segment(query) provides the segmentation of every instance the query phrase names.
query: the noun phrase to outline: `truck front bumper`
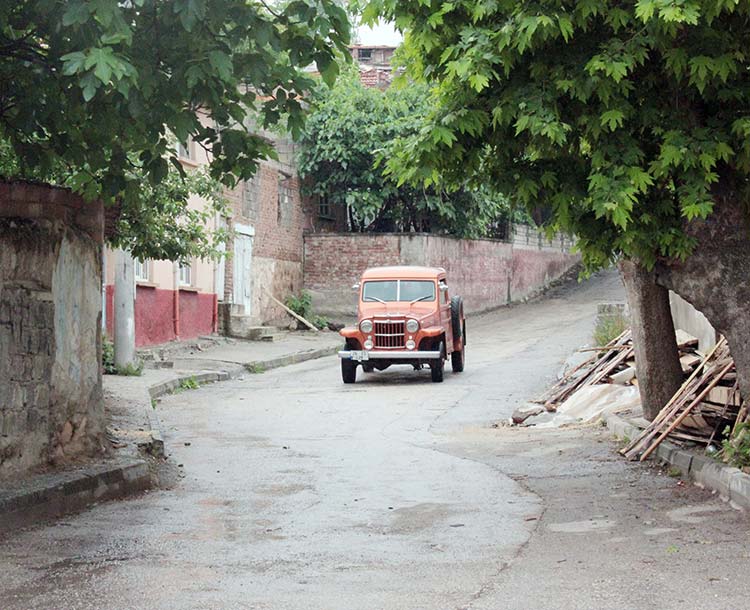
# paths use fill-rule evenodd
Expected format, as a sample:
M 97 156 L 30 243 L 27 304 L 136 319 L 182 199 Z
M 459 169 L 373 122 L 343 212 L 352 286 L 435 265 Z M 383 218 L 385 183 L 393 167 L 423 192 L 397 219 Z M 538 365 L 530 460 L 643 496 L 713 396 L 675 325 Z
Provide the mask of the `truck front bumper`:
M 354 360 L 359 362 L 373 360 L 402 360 L 406 361 L 411 360 L 433 360 L 441 358 L 441 351 L 418 351 L 412 350 L 384 351 L 350 350 L 338 351 L 339 358 L 349 360 Z

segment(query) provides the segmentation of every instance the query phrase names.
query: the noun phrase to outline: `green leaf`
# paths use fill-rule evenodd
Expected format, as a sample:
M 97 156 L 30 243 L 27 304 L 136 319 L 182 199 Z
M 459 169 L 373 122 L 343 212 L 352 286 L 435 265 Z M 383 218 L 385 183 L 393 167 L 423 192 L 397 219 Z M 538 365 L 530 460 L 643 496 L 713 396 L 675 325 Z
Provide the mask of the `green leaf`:
M 601 115 L 600 120 L 602 126 L 607 126 L 611 132 L 623 126 L 624 114 L 621 110 L 613 109 L 605 112 Z
M 233 69 L 232 62 L 228 54 L 220 50 L 212 50 L 208 55 L 210 64 L 216 71 L 220 79 L 224 81 L 232 81 Z
M 62 20 L 63 26 L 68 27 L 72 25 L 81 25 L 86 23 L 90 17 L 90 13 L 88 5 L 84 0 L 75 0 L 70 2 L 67 10 L 63 13 Z

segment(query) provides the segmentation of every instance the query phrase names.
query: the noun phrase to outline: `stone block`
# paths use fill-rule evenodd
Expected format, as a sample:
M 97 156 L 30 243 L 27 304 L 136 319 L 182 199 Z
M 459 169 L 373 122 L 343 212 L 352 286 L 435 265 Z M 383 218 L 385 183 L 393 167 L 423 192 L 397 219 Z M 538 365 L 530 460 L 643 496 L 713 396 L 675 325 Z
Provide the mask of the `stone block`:
M 693 456 L 688 451 L 677 450 L 672 453 L 671 458 L 671 464 L 675 467 L 679 469 L 683 474 L 687 475 L 690 471 L 690 467 L 692 462 Z
M 730 482 L 733 473 L 729 471 L 737 469 L 729 469 L 721 464 L 714 461 L 709 461 L 702 464 L 699 468 L 695 468 L 691 473 L 695 481 L 703 486 L 704 488 L 718 492 L 722 498 L 728 499 L 730 496 Z

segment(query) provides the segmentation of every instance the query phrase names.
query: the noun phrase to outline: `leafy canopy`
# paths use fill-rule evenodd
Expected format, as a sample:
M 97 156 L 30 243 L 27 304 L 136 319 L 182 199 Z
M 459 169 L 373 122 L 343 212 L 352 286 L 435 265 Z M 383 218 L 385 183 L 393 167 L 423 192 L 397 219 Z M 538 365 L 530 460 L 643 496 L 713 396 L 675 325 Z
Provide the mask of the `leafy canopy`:
M 554 226 L 576 233 L 586 264 L 593 269 L 622 254 L 651 265 L 660 257 L 685 257 L 694 245 L 683 231 L 686 222 L 711 215 L 717 192 L 737 191 L 737 197 L 746 200 L 750 155 L 750 69 L 747 42 L 750 38 L 750 4 L 739 0 L 454 0 L 446 3 L 420 0 L 370 0 L 364 8 L 364 20 L 391 19 L 406 34 L 402 58 L 412 78 L 433 83 L 439 101 L 421 132 L 401 142 L 388 167 L 403 180 L 429 185 L 444 179 L 460 184 L 469 174 L 475 182 L 487 181 L 530 208 L 542 206 L 550 212 Z
M 91 198 L 138 200 L 144 178 L 156 186 L 168 175 L 168 158 L 178 167 L 171 145 L 171 133 L 184 143 L 191 137 L 212 152 L 210 175 L 227 183 L 253 175 L 259 158 L 273 154 L 269 142 L 243 128 L 249 113 L 258 113 L 267 126 L 284 119 L 289 130 L 298 133 L 303 123 L 301 97 L 313 82 L 302 68 L 315 62 L 329 82 L 337 75 L 336 52 L 344 51 L 350 34 L 346 12 L 333 0 L 293 0 L 282 5 L 250 0 L 19 0 L 0 4 L 0 138 L 10 143 L 25 172 L 32 170 L 43 175 L 63 163 L 69 169 L 67 184 Z M 211 120 L 201 122 L 201 112 Z
M 121 202 L 114 235 L 108 236 L 110 245 L 128 250 L 138 259 L 177 260 L 186 262 L 193 258 L 217 258 L 221 256 L 227 236 L 226 231 L 209 229 L 217 214 L 226 215 L 226 202 L 221 184 L 209 176 L 205 168 L 197 168 L 182 172 L 174 167 L 169 167 L 167 174 L 158 184 L 150 183 L 140 168 L 128 170 L 128 179 L 141 185 L 137 195 Z M 0 140 L 0 180 L 23 179 L 65 187 L 72 173 L 69 167 L 60 162 L 45 170 L 22 168 L 21 161 L 7 140 Z M 201 208 L 190 207 L 189 201 L 192 196 L 200 197 L 205 205 Z
M 330 204 L 346 211 L 350 229 L 356 231 L 430 231 L 477 237 L 486 235 L 511 212 L 506 199 L 482 189 L 461 188 L 450 193 L 433 184 L 428 188 L 398 183 L 394 176 L 383 176 L 383 162 L 393 156 L 393 142 L 416 135 L 433 105 L 428 87 L 419 84 L 406 87 L 392 87 L 384 91 L 363 86 L 356 67 L 352 67 L 339 77 L 333 87 L 322 84 L 315 89 L 311 99 L 313 107 L 307 121 L 300 148 L 299 167 L 301 175 L 306 178 L 310 194 L 327 197 Z

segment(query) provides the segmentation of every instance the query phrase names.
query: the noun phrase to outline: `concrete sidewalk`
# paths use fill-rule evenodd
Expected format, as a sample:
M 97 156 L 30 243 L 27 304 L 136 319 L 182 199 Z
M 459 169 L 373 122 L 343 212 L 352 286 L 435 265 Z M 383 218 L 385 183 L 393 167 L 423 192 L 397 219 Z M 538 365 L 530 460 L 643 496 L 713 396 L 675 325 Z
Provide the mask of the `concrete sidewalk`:
M 654 454 L 654 459 L 673 468 L 675 473 L 701 487 L 719 495 L 721 499 L 728 502 L 734 507 L 745 511 L 750 510 L 750 476 L 739 469 L 721 462 L 696 450 L 684 448 L 665 440 L 658 447 Z M 649 423 L 641 417 L 629 417 L 612 413 L 604 416 L 608 429 L 616 438 L 629 440 L 637 437 Z
M 140 376 L 104 375 L 103 380 L 107 418 L 107 435 L 112 448 L 104 458 L 66 469 L 38 475 L 4 485 L 0 492 L 0 534 L 84 509 L 94 503 L 142 492 L 158 484 L 156 467 L 165 454 L 164 441 L 156 407 L 158 397 L 181 388 L 190 388 L 198 384 L 221 381 L 334 354 L 342 344 L 341 336 L 334 332 L 281 332 L 273 342 L 236 340 L 219 337 L 152 348 L 153 352 L 161 352 L 159 360 L 149 364 L 160 368 L 145 368 Z

